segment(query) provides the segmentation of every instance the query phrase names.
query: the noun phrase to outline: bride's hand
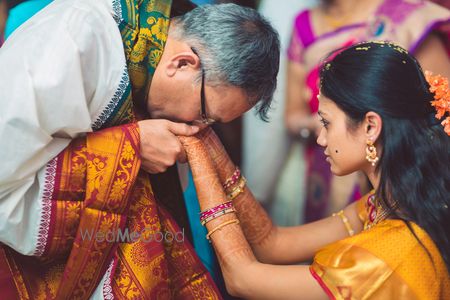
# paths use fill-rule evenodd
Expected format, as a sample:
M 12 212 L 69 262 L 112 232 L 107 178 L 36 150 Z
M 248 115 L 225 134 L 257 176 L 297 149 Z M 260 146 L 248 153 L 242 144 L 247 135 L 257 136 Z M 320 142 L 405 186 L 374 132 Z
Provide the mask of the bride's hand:
M 204 210 L 216 206 L 219 199 L 221 204 L 221 202 L 226 202 L 227 198 L 224 191 L 213 162 L 202 140 L 194 136 L 178 136 L 186 152 L 187 158 L 192 171 L 195 187 L 196 185 L 197 194 L 199 199 L 201 210 Z
M 229 156 L 219 138 L 213 130 L 209 127 L 204 129 L 197 134 L 195 136 L 201 139 L 205 146 L 213 163 L 221 181 L 224 182 L 232 175 L 236 168 L 236 167 Z

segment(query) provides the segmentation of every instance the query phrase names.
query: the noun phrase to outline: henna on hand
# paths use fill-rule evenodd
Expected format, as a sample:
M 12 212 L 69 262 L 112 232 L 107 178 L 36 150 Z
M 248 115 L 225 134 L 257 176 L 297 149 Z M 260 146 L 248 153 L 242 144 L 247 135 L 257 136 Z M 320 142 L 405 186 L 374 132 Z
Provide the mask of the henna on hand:
M 254 197 L 250 190 L 246 187 L 243 193 L 233 200 L 234 205 L 243 230 L 248 241 L 252 245 L 261 245 L 267 240 L 271 234 L 273 228 L 273 224 L 269 216 L 259 203 Z M 228 155 L 220 140 L 213 130 L 208 127 L 197 134 L 196 136 L 202 140 L 209 154 L 220 179 L 221 183 L 224 183 L 227 179 L 231 177 L 234 172 L 236 167 Z
M 201 210 L 206 210 L 228 201 L 212 161 L 202 141 L 195 137 L 178 137 L 185 149 L 192 172 L 199 200 Z M 246 239 L 239 225 L 235 223 L 223 227 L 219 230 L 215 231 L 210 237 L 216 250 L 221 266 L 228 268 L 236 268 L 240 263 L 247 262 L 251 262 L 256 260 Z M 230 213 L 216 218 L 205 224 L 209 232 L 221 224 L 237 218 L 234 213 Z

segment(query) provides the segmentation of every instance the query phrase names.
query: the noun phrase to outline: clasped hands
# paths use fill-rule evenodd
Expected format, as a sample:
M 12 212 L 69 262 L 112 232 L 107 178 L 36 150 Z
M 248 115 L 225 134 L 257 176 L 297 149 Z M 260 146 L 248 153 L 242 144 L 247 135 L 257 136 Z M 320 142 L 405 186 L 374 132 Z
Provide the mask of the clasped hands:
M 187 162 L 187 149 L 194 149 L 191 145 L 202 142 L 206 148 L 209 156 L 216 166 L 217 170 L 224 169 L 224 165 L 227 161 L 232 163 L 229 159 L 228 155 L 219 139 L 211 128 L 206 127 L 193 126 L 183 123 L 178 123 L 160 119 L 141 120 L 137 123 L 139 128 L 140 136 L 140 154 L 142 162 L 141 167 L 149 173 L 153 174 L 165 172 L 171 166 L 178 162 L 183 163 Z M 192 156 L 196 157 L 202 154 L 193 153 Z M 223 176 L 227 176 L 224 172 Z
M 217 205 L 216 201 L 226 202 L 229 197 L 223 184 L 227 179 L 236 169 L 219 139 L 211 128 L 207 127 L 192 126 L 181 123 L 176 123 L 166 120 L 146 120 L 138 122 L 139 130 L 141 138 L 141 152 L 142 168 L 149 173 L 158 173 L 163 172 L 178 161 L 183 163 L 189 160 L 190 165 L 197 191 L 198 198 L 202 200 L 200 204 L 201 208 L 208 208 Z M 244 190 L 241 187 L 240 192 Z

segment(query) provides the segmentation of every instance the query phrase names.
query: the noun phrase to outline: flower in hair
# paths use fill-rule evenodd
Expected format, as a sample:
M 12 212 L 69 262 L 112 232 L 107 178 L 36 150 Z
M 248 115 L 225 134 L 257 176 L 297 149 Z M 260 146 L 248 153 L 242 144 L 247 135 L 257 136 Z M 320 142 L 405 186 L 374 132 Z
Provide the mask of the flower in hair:
M 440 120 L 447 114 L 450 113 L 450 97 L 449 84 L 448 79 L 440 75 L 434 75 L 429 71 L 425 71 L 425 75 L 426 79 L 430 86 L 430 90 L 434 95 L 434 101 L 431 101 L 431 105 L 436 108 L 436 118 Z M 450 116 L 448 115 L 441 123 L 444 128 L 444 130 L 450 137 Z

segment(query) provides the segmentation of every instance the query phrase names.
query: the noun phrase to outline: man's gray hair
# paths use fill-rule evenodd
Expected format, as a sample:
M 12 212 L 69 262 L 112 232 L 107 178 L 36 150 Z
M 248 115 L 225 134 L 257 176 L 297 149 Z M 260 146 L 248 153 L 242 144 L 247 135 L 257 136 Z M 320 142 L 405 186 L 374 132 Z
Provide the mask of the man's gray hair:
M 276 86 L 276 78 L 279 67 L 280 48 L 278 34 L 269 23 L 255 10 L 234 4 L 222 4 L 218 5 L 206 5 L 198 7 L 184 15 L 172 19 L 174 38 L 185 41 L 198 52 L 205 75 L 206 81 L 211 85 L 232 85 L 243 89 L 250 99 L 252 105 L 258 102 L 258 113 L 263 120 L 267 120 L 267 115 Z

